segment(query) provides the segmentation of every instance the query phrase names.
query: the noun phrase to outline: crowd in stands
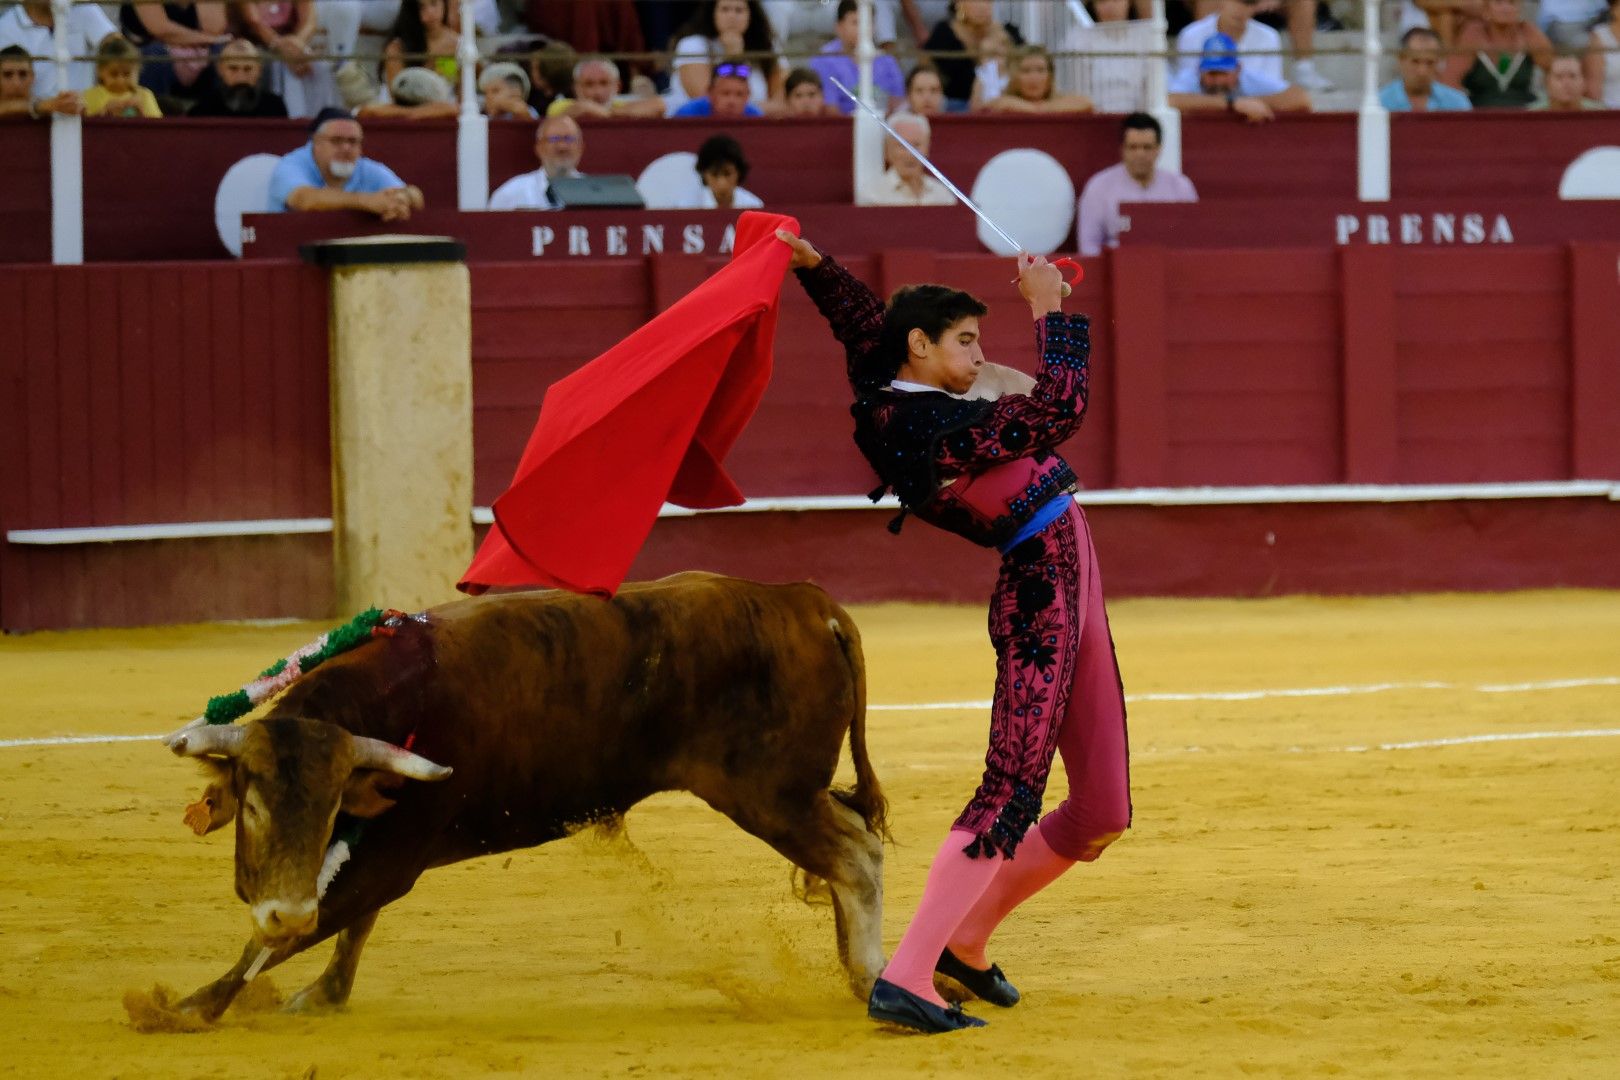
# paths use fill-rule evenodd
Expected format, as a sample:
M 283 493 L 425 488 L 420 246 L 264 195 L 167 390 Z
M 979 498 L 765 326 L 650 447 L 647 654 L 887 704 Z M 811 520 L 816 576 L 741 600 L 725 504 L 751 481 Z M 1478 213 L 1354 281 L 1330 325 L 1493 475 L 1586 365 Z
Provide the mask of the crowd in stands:
M 79 111 L 91 116 L 312 116 L 336 106 L 362 117 L 442 117 L 459 111 L 462 5 L 456 0 L 327 0 L 74 4 L 67 29 L 72 62 L 65 86 L 58 86 L 52 5 L 42 0 L 0 8 L 0 50 L 34 64 L 31 98 L 7 89 L 3 114 Z M 833 83 L 856 84 L 860 17 L 854 0 L 674 0 L 670 2 L 478 0 L 472 11 L 485 45 L 476 83 L 480 106 L 491 118 L 537 120 L 562 108 L 577 120 L 661 116 L 784 117 L 849 114 L 854 104 Z M 1145 109 L 1154 42 L 1141 36 L 1149 0 L 1088 0 L 1092 28 L 1030 43 L 1014 19 L 1026 6 L 1007 0 L 874 0 L 874 90 L 883 109 L 926 116 L 957 112 L 1123 113 Z M 1582 101 L 1620 108 L 1620 0 L 1541 0 L 1533 22 L 1519 0 L 1402 0 L 1400 77 L 1379 96 L 1390 109 L 1475 108 L 1567 108 L 1574 64 Z M 1168 82 L 1173 105 L 1187 110 L 1225 109 L 1258 123 L 1281 111 L 1311 108 L 1310 94 L 1332 87 L 1315 65 L 1314 28 L 1329 15 L 1325 0 L 1169 0 L 1174 39 Z

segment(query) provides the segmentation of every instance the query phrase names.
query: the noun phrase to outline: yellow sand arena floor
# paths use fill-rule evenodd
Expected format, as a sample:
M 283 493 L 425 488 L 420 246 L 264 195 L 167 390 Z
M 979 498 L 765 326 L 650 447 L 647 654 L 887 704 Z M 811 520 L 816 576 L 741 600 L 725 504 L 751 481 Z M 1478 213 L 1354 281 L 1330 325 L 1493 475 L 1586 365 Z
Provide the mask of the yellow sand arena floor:
M 1359 600 L 1131 601 L 1112 609 L 1131 707 L 1136 827 L 1097 864 L 1080 868 L 1014 916 L 991 950 L 1026 996 L 1011 1012 L 977 1006 L 989 1029 L 930 1040 L 888 1034 L 869 1024 L 835 969 L 831 912 L 794 901 L 781 859 L 688 796 L 663 796 L 630 814 L 626 839 L 594 835 L 437 871 L 380 918 L 346 1013 L 316 1018 L 234 1010 L 207 1034 L 135 1034 L 120 1003 L 126 989 L 192 989 L 223 972 L 246 939 L 247 913 L 232 894 L 230 833 L 197 840 L 181 825 L 181 808 L 201 790 L 195 767 L 146 742 L 0 747 L 0 1071 L 19 1076 L 225 1077 L 678 1076 L 743 1078 L 937 1076 L 1620 1077 L 1620 593 L 1562 592 Z M 304 625 L 43 634 L 0 640 L 0 739 L 162 733 L 322 628 Z M 919 894 L 927 858 L 975 782 L 986 723 L 983 708 L 874 710 L 869 735 L 899 843 L 888 852 L 886 932 L 891 948 Z M 993 663 L 979 609 L 894 606 L 861 609 L 874 705 L 973 702 L 988 697 Z M 267 976 L 286 994 L 326 962 L 324 947 Z

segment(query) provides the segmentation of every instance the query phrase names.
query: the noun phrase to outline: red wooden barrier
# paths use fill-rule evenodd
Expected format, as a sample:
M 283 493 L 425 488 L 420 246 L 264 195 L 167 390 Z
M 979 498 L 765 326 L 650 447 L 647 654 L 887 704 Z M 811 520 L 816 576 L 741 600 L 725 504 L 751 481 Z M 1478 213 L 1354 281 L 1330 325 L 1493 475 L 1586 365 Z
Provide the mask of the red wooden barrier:
M 7 327 L 8 346 L 0 349 L 0 458 L 10 463 L 0 481 L 0 530 L 329 516 L 330 495 L 326 374 L 327 294 L 319 272 L 293 264 L 260 263 L 0 269 L 0 326 Z M 0 625 L 4 627 L 109 624 L 321 612 L 330 590 L 323 537 L 61 546 L 0 545 Z
M 90 260 L 208 259 L 223 256 L 210 211 L 221 178 L 232 163 L 253 153 L 285 153 L 305 141 L 302 121 L 161 120 L 87 120 L 84 135 L 85 252 Z M 1555 205 L 1559 177 L 1572 159 L 1589 147 L 1614 143 L 1613 120 L 1603 113 L 1565 116 L 1504 112 L 1497 114 L 1396 115 L 1392 122 L 1392 182 L 1395 199 L 1534 199 Z M 1230 246 L 1276 247 L 1293 229 L 1298 216 L 1279 207 L 1292 199 L 1355 205 L 1356 117 L 1346 114 L 1286 117 L 1257 127 L 1228 116 L 1185 118 L 1182 158 L 1212 217 L 1222 211 L 1207 205 L 1231 199 L 1263 201 L 1260 211 L 1228 215 L 1243 231 Z M 637 174 L 653 158 L 675 150 L 695 150 L 708 135 L 727 130 L 740 138 L 754 166 L 748 185 L 770 204 L 807 203 L 846 205 L 851 201 L 851 126 L 846 119 L 762 121 L 606 121 L 587 124 L 586 170 Z M 1010 147 L 1035 147 L 1054 155 L 1080 188 L 1092 173 L 1118 161 L 1119 117 L 943 116 L 936 121 L 933 154 L 948 176 L 966 188 L 991 156 Z M 47 261 L 50 256 L 48 125 L 0 124 L 0 262 Z M 452 122 L 368 122 L 366 151 L 424 189 L 430 208 L 456 206 L 455 129 Z M 489 173 L 493 185 L 534 167 L 532 124 L 505 120 L 491 125 Z M 1565 241 L 1578 235 L 1565 232 L 1535 239 Z
M 1620 477 L 1618 244 L 1485 250 L 1325 249 L 1173 251 L 1131 247 L 1088 264 L 1072 307 L 1093 315 L 1094 358 L 1089 421 L 1065 451 L 1088 487 L 1505 481 Z M 0 323 L 11 331 L 0 368 L 0 529 L 329 516 L 325 284 L 317 271 L 288 263 L 178 264 L 0 270 Z M 1243 508 L 1107 508 L 1099 512 L 1099 541 L 1115 592 L 1201 592 L 1619 584 L 1620 502 L 1568 498 L 1546 502 Z M 561 270 L 530 262 L 473 266 L 475 498 L 486 506 L 507 484 L 547 386 L 665 308 L 719 263 L 699 256 L 580 261 Z M 0 625 L 6 629 L 327 612 L 330 544 L 322 536 L 0 548 Z M 873 513 L 714 516 L 661 523 L 637 573 L 703 565 L 768 577 L 812 574 L 849 596 L 921 595 L 894 560 L 916 557 L 977 581 L 983 553 L 913 527 L 896 547 Z M 859 495 L 874 482 L 851 445 L 842 357 L 820 317 L 791 281 L 786 283 L 771 388 L 728 464 L 749 496 Z M 1033 336 L 1007 260 L 978 255 L 898 251 L 848 256 L 850 269 L 882 291 L 928 277 L 972 290 L 991 303 L 983 340 L 990 358 L 1030 368 Z

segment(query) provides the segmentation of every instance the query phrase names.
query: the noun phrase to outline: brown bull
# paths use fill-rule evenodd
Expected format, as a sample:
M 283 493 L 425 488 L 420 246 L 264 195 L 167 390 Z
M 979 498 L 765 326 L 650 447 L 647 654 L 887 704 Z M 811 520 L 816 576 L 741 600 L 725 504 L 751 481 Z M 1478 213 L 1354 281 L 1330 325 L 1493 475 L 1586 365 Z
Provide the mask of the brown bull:
M 293 684 L 264 719 L 234 726 L 190 726 L 166 740 L 176 753 L 206 760 L 214 771 L 199 832 L 236 820 L 236 890 L 253 912 L 255 932 L 233 969 L 185 999 L 183 1008 L 211 1019 L 221 1014 L 262 960 L 268 968 L 334 934 L 336 951 L 325 972 L 291 1001 L 293 1007 L 341 1005 L 349 996 L 360 951 L 380 909 L 408 892 L 422 871 L 473 857 L 546 843 L 591 822 L 611 821 L 654 792 L 691 791 L 831 888 L 839 947 L 853 991 L 863 1000 L 881 969 L 881 875 L 885 806 L 864 742 L 865 684 L 859 634 L 849 615 L 812 584 L 764 585 L 705 574 L 686 574 L 626 589 L 610 601 L 557 592 L 495 595 L 453 602 L 404 621 L 395 631 L 328 662 Z M 847 732 L 857 781 L 849 792 L 830 788 Z M 349 836 L 361 827 L 345 863 L 333 835 Z

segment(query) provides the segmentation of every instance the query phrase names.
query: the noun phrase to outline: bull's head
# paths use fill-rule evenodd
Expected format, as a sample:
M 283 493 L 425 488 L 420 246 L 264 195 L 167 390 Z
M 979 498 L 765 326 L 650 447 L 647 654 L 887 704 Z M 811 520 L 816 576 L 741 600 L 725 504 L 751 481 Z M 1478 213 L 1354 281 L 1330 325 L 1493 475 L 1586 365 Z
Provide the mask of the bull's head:
M 448 777 L 452 770 L 380 740 L 354 735 L 330 723 L 303 719 L 270 719 L 239 725 L 189 725 L 163 740 L 176 754 L 201 759 L 213 774 L 204 799 L 187 814 L 197 832 L 209 832 L 236 818 L 235 882 L 237 895 L 250 906 L 258 935 L 264 945 L 282 945 L 314 929 L 318 910 L 317 881 L 339 809 L 357 817 L 376 817 L 395 804 L 386 793 L 407 778 L 434 782 Z

